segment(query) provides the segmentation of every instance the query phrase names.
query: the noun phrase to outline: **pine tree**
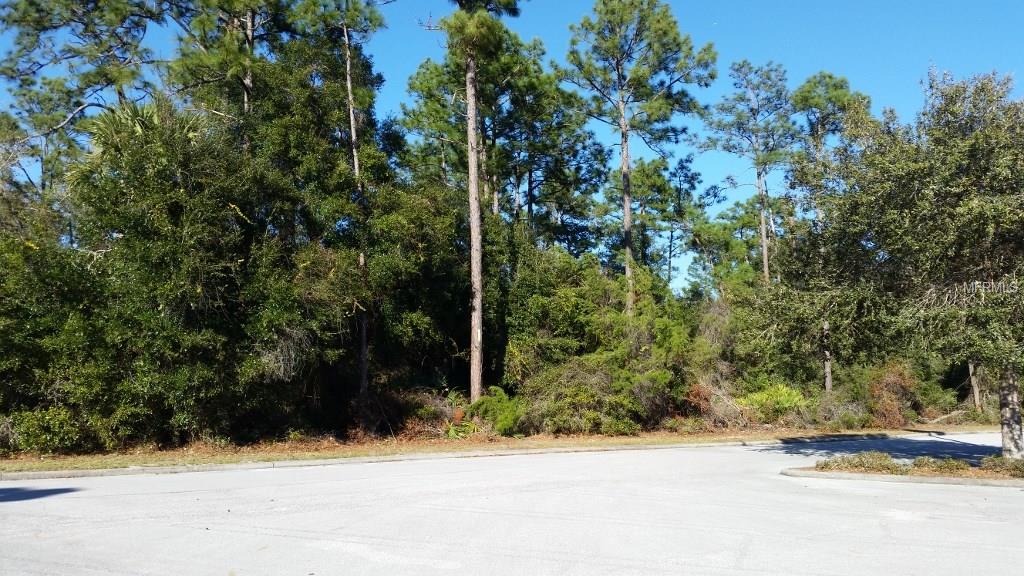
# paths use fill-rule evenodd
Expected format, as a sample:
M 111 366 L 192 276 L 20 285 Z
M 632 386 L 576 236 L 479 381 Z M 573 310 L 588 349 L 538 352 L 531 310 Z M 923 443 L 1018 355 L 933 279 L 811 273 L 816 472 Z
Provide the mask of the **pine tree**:
M 472 296 L 470 342 L 470 397 L 473 402 L 482 397 L 483 347 L 483 281 L 482 258 L 483 246 L 479 186 L 479 159 L 477 101 L 477 64 L 479 58 L 491 56 L 491 40 L 497 36 L 499 23 L 494 17 L 504 15 L 517 16 L 519 11 L 516 0 L 453 0 L 460 9 L 444 23 L 450 41 L 464 56 L 465 66 L 466 135 L 468 174 L 467 178 L 470 230 L 470 259 Z
M 630 138 L 635 135 L 654 150 L 664 154 L 664 145 L 676 142 L 684 130 L 673 122 L 681 115 L 698 113 L 699 106 L 688 90 L 691 85 L 706 87 L 715 77 L 714 66 L 716 55 L 710 43 L 696 52 L 689 36 L 680 33 L 677 21 L 666 4 L 657 0 L 598 0 L 594 7 L 594 15 L 573 26 L 566 68 L 561 70 L 564 80 L 587 93 L 586 111 L 589 116 L 612 127 L 620 136 L 620 171 L 622 211 L 623 262 L 628 288 L 626 308 L 631 315 L 636 296 L 634 280 L 633 201 L 631 178 Z
M 704 141 L 705 148 L 717 149 L 740 156 L 748 160 L 755 173 L 755 185 L 760 205 L 759 226 L 762 280 L 766 284 L 770 283 L 769 242 L 770 207 L 767 179 L 769 174 L 786 160 L 796 139 L 797 132 L 791 117 L 792 112 L 785 72 L 781 66 L 771 63 L 758 68 L 744 60 L 730 66 L 730 74 L 736 92 L 714 105 L 706 125 L 711 136 Z

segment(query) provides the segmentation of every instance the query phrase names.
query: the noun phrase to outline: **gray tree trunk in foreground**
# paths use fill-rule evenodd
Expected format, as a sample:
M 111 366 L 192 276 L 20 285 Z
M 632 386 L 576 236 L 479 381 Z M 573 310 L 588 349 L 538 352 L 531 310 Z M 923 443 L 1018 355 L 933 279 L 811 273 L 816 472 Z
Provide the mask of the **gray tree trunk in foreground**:
M 483 365 L 482 350 L 482 240 L 481 219 L 478 182 L 479 178 L 478 165 L 476 82 L 476 64 L 474 55 L 468 55 L 466 65 L 467 139 L 469 219 L 470 224 L 471 280 L 472 298 L 471 309 L 470 376 L 470 402 L 475 402 L 482 397 L 482 369 Z
M 1022 432 L 1021 409 L 1016 368 L 1010 367 L 1005 370 L 1000 386 L 999 394 L 1000 400 L 1000 414 L 1002 438 L 1002 453 L 1005 458 L 1024 459 L 1024 436 Z
M 981 403 L 979 377 L 980 367 L 977 367 L 974 362 L 968 362 L 969 378 L 972 394 L 972 398 L 975 409 L 980 410 L 981 408 Z
M 623 238 L 625 254 L 624 263 L 624 270 L 627 283 L 627 292 L 626 310 L 628 315 L 632 316 L 635 300 L 635 283 L 633 275 L 632 217 L 631 175 L 629 141 L 630 130 L 624 101 L 620 97 L 619 104 L 619 122 L 621 142 L 620 155 L 620 169 L 622 189 L 623 219 Z

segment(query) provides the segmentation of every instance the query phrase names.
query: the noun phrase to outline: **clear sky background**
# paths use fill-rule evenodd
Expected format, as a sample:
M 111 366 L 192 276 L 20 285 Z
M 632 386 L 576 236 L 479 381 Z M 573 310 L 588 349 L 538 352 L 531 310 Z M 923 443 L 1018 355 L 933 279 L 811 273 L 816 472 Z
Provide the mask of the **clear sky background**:
M 874 112 L 893 107 L 905 123 L 911 121 L 924 102 L 923 83 L 932 67 L 960 78 L 993 71 L 1019 78 L 1024 68 L 1024 0 L 979 0 L 972 2 L 952 0 L 668 0 L 683 32 L 690 35 L 697 46 L 712 42 L 718 53 L 719 80 L 710 89 L 694 91 L 700 101 L 710 103 L 732 90 L 727 73 L 730 63 L 747 58 L 756 65 L 772 61 L 784 65 L 793 89 L 818 70 L 847 77 L 853 89 L 870 95 Z M 443 33 L 426 28 L 453 11 L 449 0 L 399 0 L 382 8 L 388 27 L 373 38 L 367 48 L 386 81 L 377 103 L 378 116 L 399 115 L 402 102 L 407 102 L 406 81 L 425 58 L 442 59 L 445 49 Z M 563 61 L 570 37 L 569 26 L 592 11 L 592 0 L 529 0 L 521 3 L 521 17 L 505 19 L 507 25 L 525 40 L 541 38 L 551 59 Z M 721 153 L 697 153 L 694 166 L 703 175 L 704 185 L 721 182 L 726 175 L 734 175 L 740 183 L 752 181 L 752 173 L 740 160 Z M 751 187 L 731 192 L 728 203 L 750 196 Z M 618 138 L 603 130 L 600 134 L 611 146 Z M 677 157 L 694 151 L 682 145 L 674 151 Z M 635 155 L 644 156 L 641 142 L 634 143 Z M 685 260 L 678 263 L 685 271 Z
M 689 34 L 697 46 L 712 42 L 719 54 L 719 80 L 709 89 L 695 91 L 701 102 L 712 102 L 732 89 L 726 76 L 729 64 L 745 58 L 759 65 L 773 60 L 786 67 L 792 88 L 822 69 L 848 78 L 853 88 L 869 95 L 876 113 L 884 107 L 893 107 L 904 121 L 910 121 L 924 101 L 922 83 L 931 67 L 961 77 L 994 71 L 1018 78 L 1024 67 L 1024 0 L 983 0 L 972 2 L 953 0 L 717 0 L 668 0 L 683 32 Z M 388 27 L 372 39 L 367 50 L 387 79 L 377 103 L 379 116 L 396 115 L 407 98 L 407 79 L 425 58 L 442 59 L 445 50 L 443 33 L 426 29 L 424 24 L 437 21 L 453 11 L 449 0 L 398 0 L 382 8 Z M 541 38 L 551 59 L 562 61 L 569 45 L 569 25 L 579 21 L 593 9 L 591 0 L 529 0 L 521 2 L 522 16 L 506 19 L 506 24 L 525 40 Z M 730 158 L 714 153 L 698 155 L 696 164 L 706 183 L 716 182 L 729 173 L 742 177 L 740 166 Z M 690 152 L 683 147 L 676 155 Z

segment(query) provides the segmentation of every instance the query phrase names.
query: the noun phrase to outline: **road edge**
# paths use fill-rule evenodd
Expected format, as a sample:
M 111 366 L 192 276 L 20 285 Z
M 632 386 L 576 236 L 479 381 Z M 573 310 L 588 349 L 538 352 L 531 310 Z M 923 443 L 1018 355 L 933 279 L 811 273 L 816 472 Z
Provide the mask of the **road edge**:
M 780 473 L 784 476 L 802 478 L 872 481 L 896 483 L 927 484 L 1020 488 L 1024 489 L 1024 480 L 1012 479 L 977 478 L 939 476 L 927 476 L 897 475 L 850 472 L 821 471 L 810 468 L 798 468 L 783 469 Z
M 756 440 L 735 440 L 694 443 L 621 445 L 617 446 L 577 446 L 541 448 L 504 449 L 396 454 L 375 456 L 362 456 L 309 459 L 250 461 L 231 463 L 189 464 L 158 466 L 135 466 L 119 468 L 78 469 L 4 472 L 0 471 L 0 482 L 22 480 L 32 480 L 118 476 L 172 474 L 199 472 L 308 467 L 411 461 L 564 453 L 577 453 L 719 447 L 732 446 L 767 446 L 787 444 L 805 444 L 844 441 L 852 441 L 911 436 L 929 433 L 925 431 L 909 431 L 905 433 L 883 433 L 843 434 Z

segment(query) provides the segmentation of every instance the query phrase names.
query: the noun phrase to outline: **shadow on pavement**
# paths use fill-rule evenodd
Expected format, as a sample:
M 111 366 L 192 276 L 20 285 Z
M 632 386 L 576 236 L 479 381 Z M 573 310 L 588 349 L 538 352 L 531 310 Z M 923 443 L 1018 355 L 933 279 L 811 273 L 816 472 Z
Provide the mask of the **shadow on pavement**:
M 79 491 L 77 488 L 36 489 L 17 487 L 0 487 L 0 503 L 31 500 Z
M 978 465 L 984 457 L 999 454 L 1001 448 L 983 444 L 976 444 L 952 438 L 943 438 L 931 435 L 927 438 L 909 438 L 878 435 L 861 440 L 822 442 L 815 442 L 802 438 L 782 439 L 780 444 L 756 447 L 757 451 L 821 457 L 825 458 L 842 455 L 847 455 L 870 451 L 879 451 L 886 452 L 898 459 L 912 459 L 922 456 L 962 459 Z

